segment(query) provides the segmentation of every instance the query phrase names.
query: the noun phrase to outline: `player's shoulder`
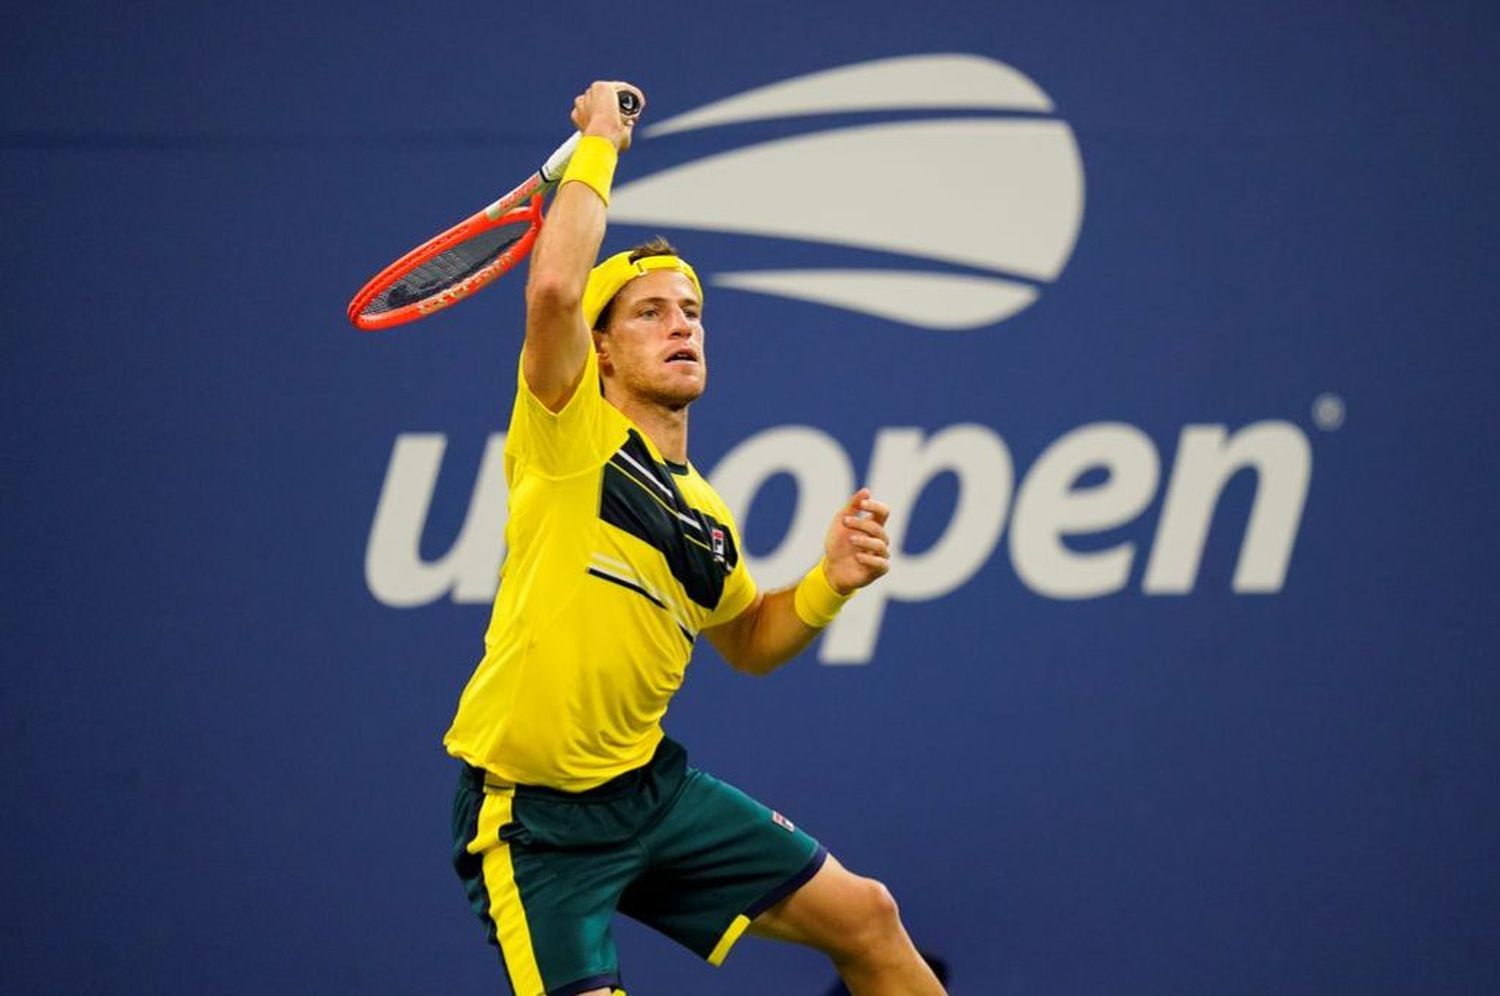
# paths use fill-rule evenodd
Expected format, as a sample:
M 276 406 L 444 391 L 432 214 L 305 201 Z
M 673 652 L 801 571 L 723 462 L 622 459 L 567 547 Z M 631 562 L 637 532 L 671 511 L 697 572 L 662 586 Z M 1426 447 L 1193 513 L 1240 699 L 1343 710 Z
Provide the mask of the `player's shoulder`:
M 505 449 L 508 457 L 545 476 L 566 477 L 600 467 L 622 443 L 627 436 L 628 420 L 604 398 L 595 368 L 591 361 L 569 399 L 556 412 L 550 409 L 529 389 L 523 369 L 518 370 L 515 399 L 507 432 Z

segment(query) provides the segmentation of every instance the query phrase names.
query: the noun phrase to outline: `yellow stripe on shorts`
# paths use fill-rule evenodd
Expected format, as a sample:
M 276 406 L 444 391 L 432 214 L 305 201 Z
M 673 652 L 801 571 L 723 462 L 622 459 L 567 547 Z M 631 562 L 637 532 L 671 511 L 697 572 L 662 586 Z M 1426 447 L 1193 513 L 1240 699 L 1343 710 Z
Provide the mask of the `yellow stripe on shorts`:
M 738 915 L 721 936 L 713 951 L 709 955 L 707 960 L 710 965 L 720 967 L 731 949 L 751 923 L 750 918 L 744 915 Z
M 483 879 L 490 898 L 489 914 L 497 929 L 497 936 L 512 985 L 518 996 L 544 996 L 545 988 L 533 947 L 528 923 L 515 880 L 509 845 L 499 842 L 499 829 L 511 821 L 514 788 L 498 789 L 486 787 L 475 837 L 466 848 L 470 853 L 482 855 Z

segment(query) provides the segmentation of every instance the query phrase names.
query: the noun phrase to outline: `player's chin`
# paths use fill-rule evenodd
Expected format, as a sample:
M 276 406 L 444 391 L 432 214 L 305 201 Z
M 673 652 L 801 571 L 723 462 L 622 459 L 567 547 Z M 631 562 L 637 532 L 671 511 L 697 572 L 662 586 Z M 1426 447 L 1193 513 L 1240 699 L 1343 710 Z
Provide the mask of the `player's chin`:
M 683 406 L 696 400 L 706 391 L 706 374 L 701 367 L 692 371 L 682 370 L 658 384 L 658 393 L 661 398 L 677 406 Z
M 695 390 L 678 390 L 664 393 L 670 406 L 676 408 L 684 408 L 697 400 L 704 393 L 704 389 L 700 386 Z

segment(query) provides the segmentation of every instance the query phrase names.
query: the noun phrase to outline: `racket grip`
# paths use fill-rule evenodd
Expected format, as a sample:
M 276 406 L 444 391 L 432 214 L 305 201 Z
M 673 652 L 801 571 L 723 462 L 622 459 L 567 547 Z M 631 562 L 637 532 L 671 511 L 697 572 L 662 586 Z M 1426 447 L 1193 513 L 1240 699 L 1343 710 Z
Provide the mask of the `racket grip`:
M 580 132 L 575 131 L 572 136 L 556 149 L 547 159 L 539 169 L 539 173 L 544 183 L 551 184 L 560 179 L 573 155 L 582 136 Z
M 573 155 L 582 136 L 580 132 L 574 132 L 572 136 L 554 151 L 538 170 L 544 183 L 550 184 L 560 179 Z M 618 93 L 619 105 L 622 113 L 628 116 L 636 115 L 641 109 L 640 99 L 635 92 L 621 89 Z

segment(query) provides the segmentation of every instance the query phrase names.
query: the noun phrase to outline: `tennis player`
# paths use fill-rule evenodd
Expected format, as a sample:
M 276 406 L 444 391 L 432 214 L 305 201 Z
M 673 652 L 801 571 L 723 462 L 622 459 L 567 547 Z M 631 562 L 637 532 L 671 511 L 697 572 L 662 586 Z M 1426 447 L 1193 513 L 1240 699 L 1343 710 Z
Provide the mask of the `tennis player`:
M 617 909 L 657 929 L 717 966 L 744 932 L 821 949 L 856 996 L 937 994 L 943 989 L 913 946 L 884 885 L 845 870 L 812 836 L 738 790 L 688 765 L 685 750 L 662 733 L 661 719 L 682 681 L 696 637 L 703 633 L 736 669 L 767 674 L 806 648 L 853 594 L 888 571 L 887 507 L 862 489 L 833 517 L 822 558 L 794 588 L 759 592 L 744 563 L 736 526 L 723 502 L 687 459 L 688 411 L 707 383 L 702 289 L 692 268 L 662 239 L 594 264 L 603 239 L 613 171 L 636 123 L 619 108 L 620 82 L 597 82 L 575 100 L 572 118 L 583 137 L 557 192 L 534 253 L 527 290 L 527 325 L 504 460 L 509 487 L 508 553 L 480 664 L 465 690 L 444 744 L 464 765 L 454 807 L 455 866 L 519 996 L 606 996 L 624 992 L 610 923 Z

